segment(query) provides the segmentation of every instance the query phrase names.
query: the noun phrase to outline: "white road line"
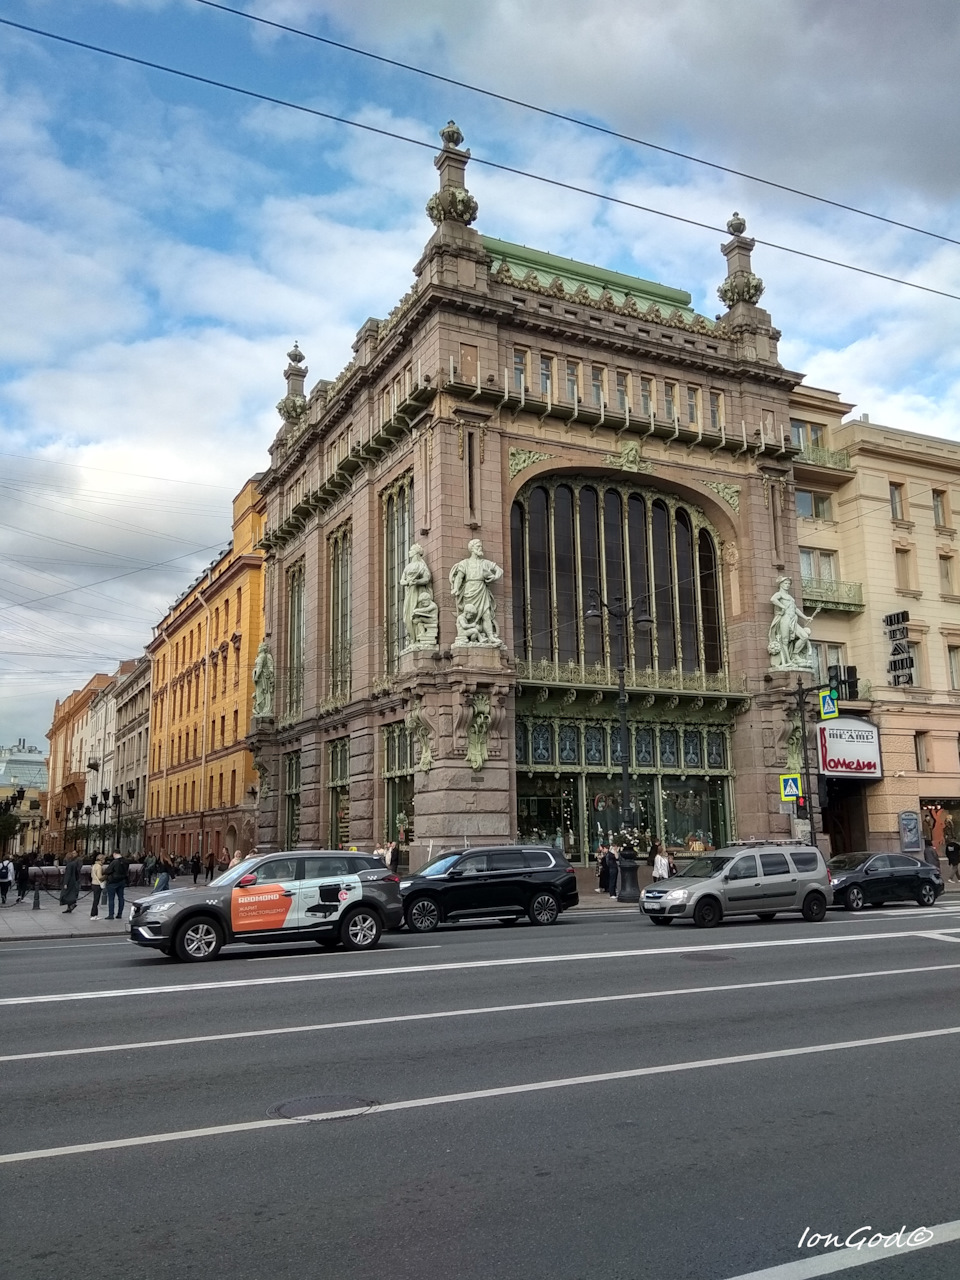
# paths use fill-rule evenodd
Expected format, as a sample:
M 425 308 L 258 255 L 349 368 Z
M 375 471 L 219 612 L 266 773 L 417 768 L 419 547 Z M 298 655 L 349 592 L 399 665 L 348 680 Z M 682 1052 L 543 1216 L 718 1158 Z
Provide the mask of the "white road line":
M 880 1245 L 870 1249 L 846 1248 L 800 1259 L 781 1265 L 732 1277 L 729 1280 L 810 1280 L 814 1277 L 834 1274 L 840 1271 L 877 1263 L 892 1258 L 904 1258 L 927 1248 L 960 1240 L 960 1220 L 925 1228 L 931 1238 L 916 1245 L 884 1248 Z
M 267 1119 L 43 1149 L 0 1154 L 0 1164 L 14 1164 L 35 1160 L 208 1137 L 352 1117 L 368 1116 L 579 1087 L 693 1071 L 897 1044 L 960 1035 L 960 1026 L 805 1046 L 652 1066 L 403 1100 L 331 1112 L 324 1112 L 288 1119 Z
M 89 1055 L 289 1035 L 498 1014 L 693 995 L 732 992 L 937 972 L 960 969 L 960 963 L 893 969 L 745 983 L 701 986 L 613 995 L 521 1003 L 339 1021 L 324 1023 L 187 1037 L 4 1055 L 0 1057 L 0 1063 Z
M 928 936 L 938 941 L 953 942 L 960 942 L 960 938 L 952 936 L 952 935 L 942 931 L 938 932 L 930 932 L 924 931 L 924 937 Z
M 702 944 L 674 947 L 661 947 L 469 961 L 439 964 L 388 967 L 358 970 L 338 970 L 316 974 L 280 975 L 257 979 L 253 978 L 39 995 L 0 998 L 0 1007 L 132 997 L 139 998 L 149 995 L 180 995 L 194 992 L 242 989 L 259 986 L 342 980 L 433 972 L 456 972 L 479 969 L 621 959 L 625 958 L 674 956 L 702 951 L 734 951 L 783 947 L 827 945 L 848 942 L 859 943 L 874 940 L 913 939 L 926 936 L 923 931 L 883 932 L 874 934 L 842 935 L 732 943 Z
M 316 954 L 312 950 L 281 955 L 261 956 L 247 958 L 246 963 L 288 960 L 300 958 L 317 959 Z M 441 944 L 425 944 L 410 946 L 400 946 L 390 949 L 403 952 L 430 949 L 441 949 Z M 382 952 L 369 953 L 375 956 L 385 954 Z

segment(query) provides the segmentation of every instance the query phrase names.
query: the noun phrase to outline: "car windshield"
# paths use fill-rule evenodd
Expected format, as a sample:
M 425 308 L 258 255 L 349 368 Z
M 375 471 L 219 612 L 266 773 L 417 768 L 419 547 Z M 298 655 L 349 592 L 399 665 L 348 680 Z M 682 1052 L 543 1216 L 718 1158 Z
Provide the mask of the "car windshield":
M 256 860 L 251 857 L 243 861 L 236 866 L 228 869 L 210 882 L 210 887 L 217 886 L 228 886 L 233 884 L 243 875 L 253 868 L 251 864 Z
M 694 859 L 679 874 L 679 878 L 708 878 L 719 874 L 731 861 L 730 856 L 708 856 Z
M 444 875 L 447 871 L 460 857 L 459 853 L 441 856 L 417 869 L 415 875 L 427 877 L 436 877 Z
M 857 854 L 838 855 L 830 859 L 828 866 L 831 871 L 849 871 L 859 868 L 867 859 L 869 855 Z

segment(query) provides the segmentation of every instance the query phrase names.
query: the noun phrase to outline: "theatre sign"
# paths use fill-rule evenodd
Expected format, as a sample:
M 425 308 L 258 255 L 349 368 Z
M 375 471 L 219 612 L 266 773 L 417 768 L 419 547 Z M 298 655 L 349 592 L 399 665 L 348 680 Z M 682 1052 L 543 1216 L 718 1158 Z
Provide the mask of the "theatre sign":
M 878 727 L 867 721 L 849 715 L 817 724 L 817 732 L 820 774 L 830 777 L 859 778 L 863 780 L 879 779 L 883 777 Z

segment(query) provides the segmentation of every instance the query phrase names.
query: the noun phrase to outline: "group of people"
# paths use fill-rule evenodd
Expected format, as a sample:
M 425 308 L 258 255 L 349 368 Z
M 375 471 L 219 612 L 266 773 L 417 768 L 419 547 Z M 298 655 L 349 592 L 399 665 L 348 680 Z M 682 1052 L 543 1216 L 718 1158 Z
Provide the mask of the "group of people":
M 621 844 L 614 841 L 609 844 L 601 842 L 595 856 L 597 880 L 596 893 L 607 893 L 612 897 L 617 898 L 617 887 L 620 876 L 620 859 L 626 854 L 636 861 L 636 853 L 632 845 L 626 843 Z M 646 853 L 646 863 L 652 867 L 652 877 L 654 881 L 670 878 L 678 873 L 672 852 L 664 851 L 659 839 L 652 838 Z
M 382 860 L 387 868 L 395 873 L 399 870 L 400 852 L 398 841 L 390 841 L 385 844 L 379 844 L 374 848 L 373 853 Z

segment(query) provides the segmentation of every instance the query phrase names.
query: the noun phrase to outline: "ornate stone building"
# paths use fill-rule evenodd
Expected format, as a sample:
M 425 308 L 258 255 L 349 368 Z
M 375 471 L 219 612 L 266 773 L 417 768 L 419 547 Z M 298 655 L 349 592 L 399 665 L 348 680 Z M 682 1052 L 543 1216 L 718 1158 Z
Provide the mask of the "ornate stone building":
M 733 837 L 790 832 L 775 786 L 788 752 L 784 692 L 797 673 L 770 668 L 771 599 L 783 574 L 799 583 L 789 400 L 801 376 L 782 367 L 742 218 L 731 218 L 719 318 L 696 315 L 687 292 L 486 237 L 473 228 L 478 206 L 465 187 L 469 154 L 451 123 L 435 161 L 441 185 L 426 207 L 436 228 L 415 267 L 415 284 L 386 319 L 363 324 L 348 368 L 306 392 L 304 356 L 290 352 L 279 432 L 260 486 L 267 508 L 265 629 L 275 668 L 252 723 L 251 740 L 261 777 L 258 842 L 261 847 L 357 845 L 398 838 L 415 866 L 448 842 L 560 839 L 573 861 L 585 861 L 601 836 L 627 820 L 679 847 L 715 846 Z M 632 812 L 621 815 L 617 607 L 633 607 L 622 634 Z

